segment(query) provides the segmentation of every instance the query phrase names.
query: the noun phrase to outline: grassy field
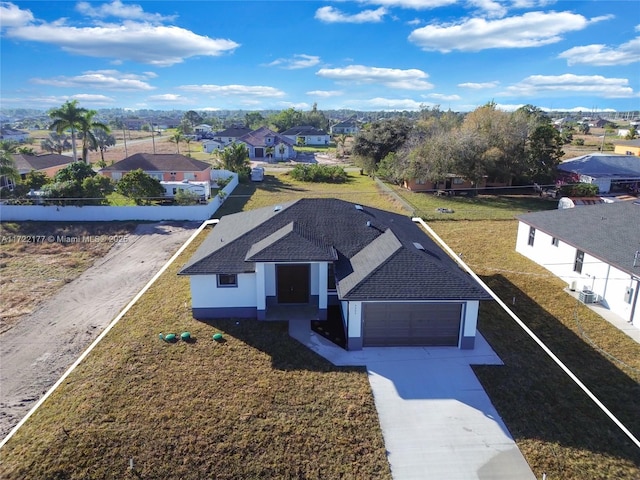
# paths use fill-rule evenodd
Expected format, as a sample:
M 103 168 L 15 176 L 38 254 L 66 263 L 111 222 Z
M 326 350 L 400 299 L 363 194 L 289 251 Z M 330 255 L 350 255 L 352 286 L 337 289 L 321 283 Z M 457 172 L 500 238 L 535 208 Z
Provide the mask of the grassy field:
M 205 236 L 201 236 L 140 300 L 84 362 L 5 446 L 0 455 L 0 479 L 150 478 L 215 479 L 292 478 L 350 479 L 391 478 L 371 391 L 364 369 L 335 368 L 288 337 L 285 324 L 229 320 L 207 323 L 195 321 L 190 315 L 188 280 L 175 274 Z M 562 291 L 562 282 L 514 252 L 517 221 L 509 220 L 520 211 L 549 206 L 537 197 L 515 200 L 510 210 L 507 197 L 498 201 L 465 204 L 467 220 L 431 221 L 432 227 L 505 299 L 516 298 L 514 309 L 632 431 L 640 433 L 637 403 L 640 392 L 640 347 Z M 480 329 L 506 364 L 499 367 L 478 367 L 474 369 L 535 473 L 551 479 L 640 479 L 640 455 L 623 435 L 495 305 L 487 304 L 481 310 Z M 294 182 L 285 173 L 267 175 L 264 184 L 241 184 L 223 205 L 217 216 L 305 197 L 330 196 L 400 212 L 402 206 L 377 189 L 370 177 L 353 175 L 348 185 L 312 185 Z M 168 344 L 157 338 L 159 333 L 179 333 L 190 330 L 193 341 Z M 585 335 L 615 361 L 584 342 Z M 214 333 L 223 332 L 225 342 L 217 343 L 211 339 Z M 132 457 L 136 468 L 127 470 Z

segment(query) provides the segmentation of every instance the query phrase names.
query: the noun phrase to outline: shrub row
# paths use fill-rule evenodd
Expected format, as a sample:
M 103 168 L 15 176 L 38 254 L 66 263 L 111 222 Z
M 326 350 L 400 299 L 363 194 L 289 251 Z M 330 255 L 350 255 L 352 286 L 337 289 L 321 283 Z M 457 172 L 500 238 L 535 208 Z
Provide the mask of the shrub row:
M 338 183 L 345 183 L 348 179 L 348 175 L 342 167 L 338 166 L 318 165 L 320 164 L 303 165 L 297 164 L 290 173 L 291 177 L 298 181 L 313 182 Z

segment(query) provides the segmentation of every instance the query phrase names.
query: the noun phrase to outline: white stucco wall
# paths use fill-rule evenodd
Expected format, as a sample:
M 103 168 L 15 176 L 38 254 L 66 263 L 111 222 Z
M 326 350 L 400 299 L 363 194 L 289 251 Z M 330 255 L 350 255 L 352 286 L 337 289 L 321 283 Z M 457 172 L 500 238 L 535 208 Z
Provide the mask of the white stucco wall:
M 192 308 L 209 308 L 214 307 L 218 308 L 229 307 L 256 307 L 256 281 L 255 274 L 238 274 L 238 287 L 217 287 L 216 275 L 196 275 L 190 276 L 192 301 Z
M 625 320 L 629 321 L 632 307 L 631 303 L 624 302 L 626 288 L 637 288 L 638 282 L 632 280 L 630 275 L 615 268 L 585 252 L 582 271 L 581 273 L 573 271 L 577 248 L 560 241 L 557 247 L 552 244 L 552 236 L 536 229 L 533 247 L 528 245 L 529 231 L 530 227 L 523 222 L 519 222 L 516 244 L 516 251 L 547 269 L 570 286 L 575 282 L 577 291 L 585 289 L 591 290 L 603 300 L 602 304 Z M 634 325 L 640 326 L 639 304 L 634 315 Z
M 475 337 L 476 333 L 478 317 L 479 309 L 479 301 L 467 301 L 466 304 L 463 304 L 464 326 L 462 333 L 462 337 Z
M 347 336 L 351 338 L 362 337 L 362 302 L 356 301 L 352 301 L 348 303 L 348 315 Z

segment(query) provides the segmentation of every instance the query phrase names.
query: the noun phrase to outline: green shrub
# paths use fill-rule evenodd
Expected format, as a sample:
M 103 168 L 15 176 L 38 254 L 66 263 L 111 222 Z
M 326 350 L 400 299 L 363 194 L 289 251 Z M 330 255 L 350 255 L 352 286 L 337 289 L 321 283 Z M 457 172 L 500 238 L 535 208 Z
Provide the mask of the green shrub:
M 578 197 L 590 197 L 597 196 L 599 192 L 599 189 L 597 185 L 584 183 L 579 183 L 575 184 L 571 184 L 563 185 L 560 189 L 561 196 Z
M 342 167 L 338 166 L 318 165 L 320 164 L 303 165 L 297 164 L 290 173 L 291 177 L 299 181 L 321 183 L 343 183 L 348 180 L 348 176 L 346 172 Z

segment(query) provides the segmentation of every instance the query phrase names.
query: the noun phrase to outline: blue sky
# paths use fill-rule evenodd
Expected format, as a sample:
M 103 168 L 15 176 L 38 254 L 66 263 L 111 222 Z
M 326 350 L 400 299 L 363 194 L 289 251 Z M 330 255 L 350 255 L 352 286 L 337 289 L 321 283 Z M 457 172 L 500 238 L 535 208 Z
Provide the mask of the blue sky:
M 66 1 L 26 1 L 0 2 L 1 66 L 0 107 L 49 109 L 75 98 L 86 108 L 107 108 L 205 110 L 230 109 L 257 110 L 294 108 L 307 111 L 316 102 L 319 109 L 394 110 L 416 110 L 423 106 L 467 112 L 491 100 L 507 111 L 529 103 L 544 109 L 593 112 L 640 110 L 640 11 L 637 0 L 471 0 L 249 1 L 113 1 L 108 2 Z

